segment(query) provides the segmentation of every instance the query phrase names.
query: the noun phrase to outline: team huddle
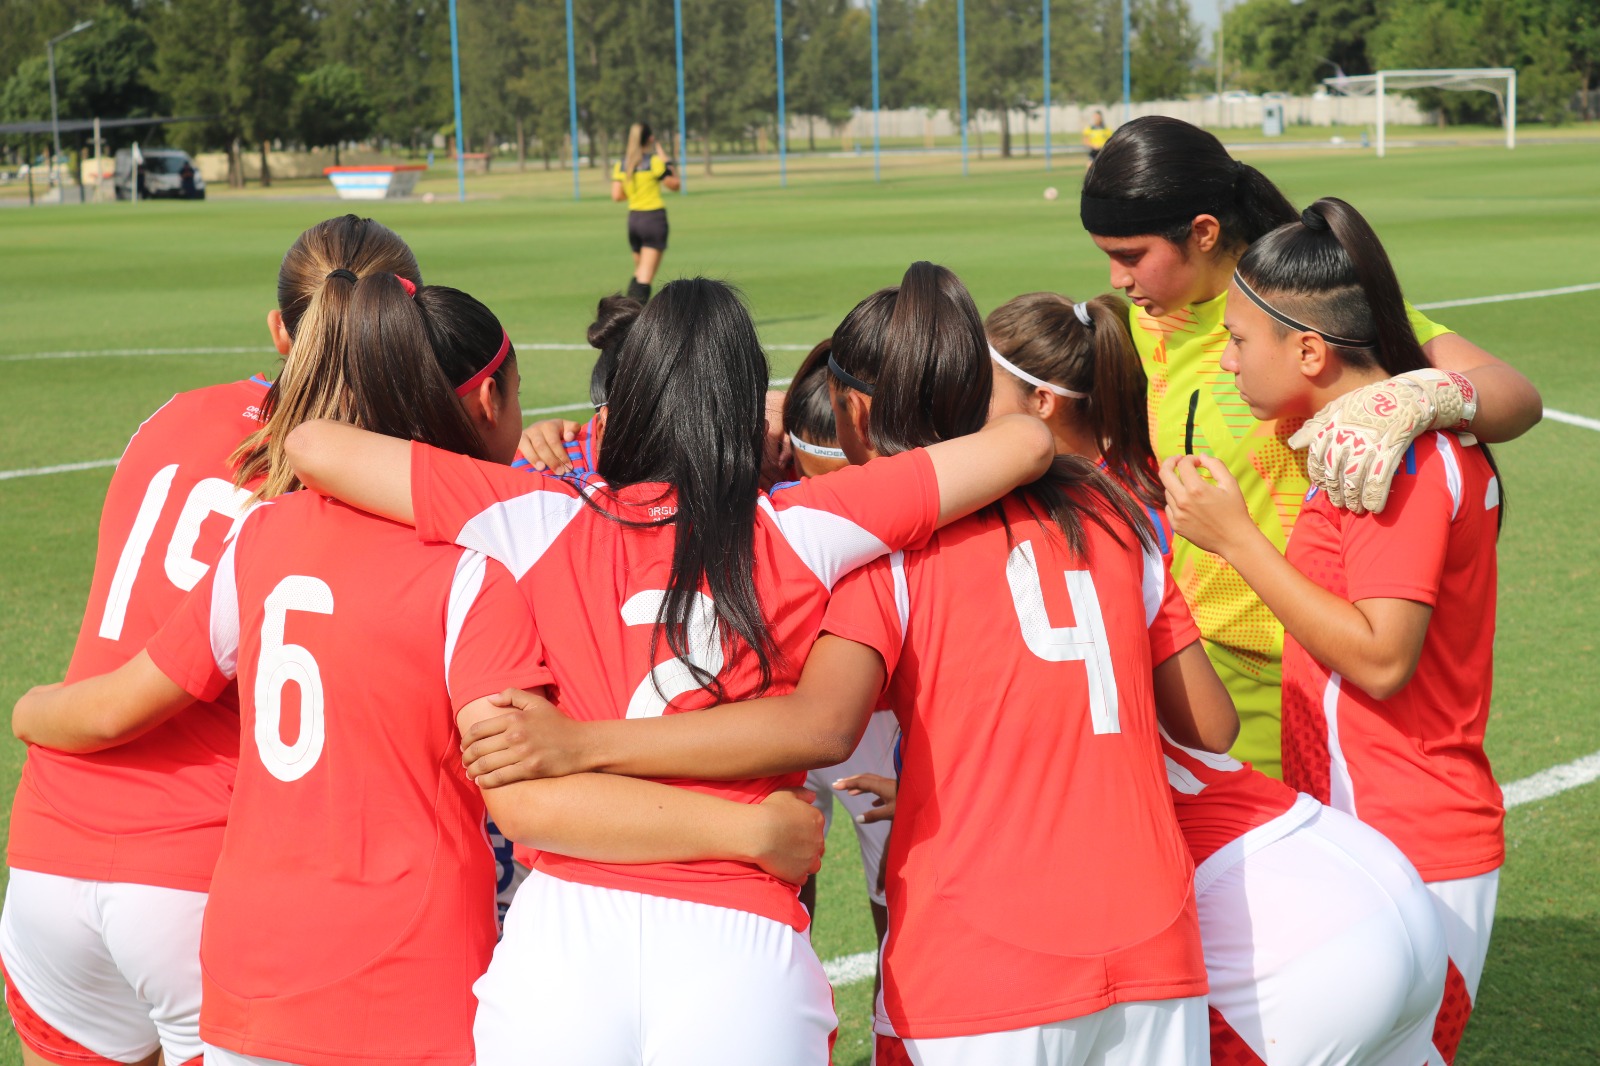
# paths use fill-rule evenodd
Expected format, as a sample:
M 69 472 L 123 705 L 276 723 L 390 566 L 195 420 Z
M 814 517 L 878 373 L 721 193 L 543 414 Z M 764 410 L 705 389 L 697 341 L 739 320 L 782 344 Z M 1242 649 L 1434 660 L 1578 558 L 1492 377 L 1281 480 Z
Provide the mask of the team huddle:
M 600 301 L 589 422 L 522 425 L 516 348 L 492 311 L 464 291 L 430 283 L 400 236 L 350 215 L 313 225 L 286 252 L 269 321 L 279 372 L 178 394 L 137 429 L 110 482 L 87 609 L 66 680 L 19 699 L 12 726 L 30 749 L 13 807 L 0 947 L 8 1006 L 29 1063 L 826 1066 L 837 1029 L 831 988 L 808 937 L 829 796 L 837 790 L 855 818 L 881 942 L 874 1059 L 878 1066 L 1451 1064 L 1479 990 L 1504 854 L 1502 798 L 1485 756 L 1503 493 L 1489 448 L 1539 420 L 1539 395 L 1517 371 L 1411 308 L 1375 232 L 1353 206 L 1331 196 L 1297 212 L 1270 181 L 1192 125 L 1150 117 L 1117 129 L 1087 171 L 1079 215 L 1122 295 L 1021 294 L 983 316 L 955 273 L 925 261 L 854 306 L 777 395 L 750 312 L 727 284 L 699 277 Z

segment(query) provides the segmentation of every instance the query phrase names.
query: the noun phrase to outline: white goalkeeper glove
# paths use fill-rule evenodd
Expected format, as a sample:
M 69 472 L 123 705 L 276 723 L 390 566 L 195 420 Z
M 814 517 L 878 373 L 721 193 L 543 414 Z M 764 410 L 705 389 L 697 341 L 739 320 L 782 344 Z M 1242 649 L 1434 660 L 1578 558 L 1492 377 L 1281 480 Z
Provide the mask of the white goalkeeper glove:
M 1426 431 L 1440 429 L 1465 432 L 1478 410 L 1473 384 L 1460 374 L 1431 369 L 1415 370 L 1351 392 L 1331 402 L 1307 421 L 1287 442 L 1294 448 L 1308 448 L 1307 465 L 1310 483 L 1325 490 L 1331 503 L 1357 514 L 1383 511 L 1395 472 L 1412 442 Z

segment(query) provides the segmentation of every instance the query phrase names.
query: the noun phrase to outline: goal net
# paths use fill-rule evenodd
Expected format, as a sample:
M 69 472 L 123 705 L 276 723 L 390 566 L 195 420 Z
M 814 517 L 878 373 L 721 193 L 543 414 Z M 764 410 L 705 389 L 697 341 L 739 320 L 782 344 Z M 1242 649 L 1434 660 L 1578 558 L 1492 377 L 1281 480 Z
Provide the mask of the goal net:
M 1487 91 L 1495 96 L 1502 114 L 1507 149 L 1515 148 L 1516 102 L 1516 71 L 1511 68 L 1455 68 L 1451 69 L 1412 69 L 1384 70 L 1368 75 L 1347 75 L 1323 79 L 1331 92 L 1353 96 L 1374 96 L 1375 103 L 1376 152 L 1380 158 L 1386 153 L 1385 99 L 1387 93 L 1417 89 L 1436 89 L 1452 91 Z

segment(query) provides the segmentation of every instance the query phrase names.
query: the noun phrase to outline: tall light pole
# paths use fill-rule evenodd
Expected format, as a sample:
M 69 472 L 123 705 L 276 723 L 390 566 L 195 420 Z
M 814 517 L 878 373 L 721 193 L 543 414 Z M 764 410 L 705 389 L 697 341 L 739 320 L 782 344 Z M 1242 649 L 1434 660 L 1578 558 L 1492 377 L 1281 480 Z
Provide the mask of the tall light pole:
M 56 43 L 93 26 L 93 20 L 83 20 L 68 30 L 47 41 L 47 55 L 51 93 L 53 148 L 50 173 L 57 188 L 57 201 L 65 204 L 65 192 L 56 176 L 56 159 L 61 154 L 55 69 L 53 50 Z

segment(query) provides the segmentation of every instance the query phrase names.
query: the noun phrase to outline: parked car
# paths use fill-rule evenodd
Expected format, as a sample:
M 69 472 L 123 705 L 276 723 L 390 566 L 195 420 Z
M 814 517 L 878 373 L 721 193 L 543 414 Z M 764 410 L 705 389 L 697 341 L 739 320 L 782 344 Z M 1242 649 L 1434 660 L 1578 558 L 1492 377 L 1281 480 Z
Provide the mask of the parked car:
M 117 200 L 131 199 L 136 180 L 139 198 L 205 199 L 205 182 L 192 158 L 183 150 L 166 148 L 141 149 L 142 163 L 135 168 L 131 150 L 119 149 L 115 156 L 114 190 Z

